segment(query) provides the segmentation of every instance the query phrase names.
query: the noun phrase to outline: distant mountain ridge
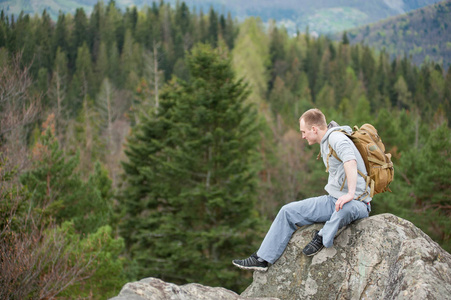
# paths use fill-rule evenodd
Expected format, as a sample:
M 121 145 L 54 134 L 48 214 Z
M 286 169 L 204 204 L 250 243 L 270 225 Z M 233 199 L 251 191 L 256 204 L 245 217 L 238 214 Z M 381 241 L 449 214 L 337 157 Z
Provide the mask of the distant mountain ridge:
M 347 31 L 351 43 L 365 43 L 380 50 L 385 49 L 392 57 L 405 55 L 410 56 L 417 65 L 428 59 L 441 63 L 447 68 L 451 62 L 451 25 L 450 0 L 441 2 L 437 0 L 381 0 L 371 1 L 349 0 L 286 0 L 282 1 L 264 0 L 251 0 L 247 1 L 235 0 L 163 0 L 172 6 L 185 2 L 192 12 L 198 13 L 202 10 L 206 15 L 212 6 L 217 12 L 225 15 L 229 14 L 241 21 L 250 16 L 260 17 L 266 23 L 272 20 L 276 21 L 277 25 L 285 27 L 289 33 L 304 32 L 308 29 L 312 35 L 326 34 L 340 39 L 343 31 Z M 75 9 L 81 7 L 89 14 L 98 0 L 0 0 L 0 8 L 5 14 L 18 16 L 21 11 L 30 15 L 41 14 L 44 9 L 56 21 L 59 12 L 75 14 Z M 116 6 L 124 10 L 131 6 L 143 7 L 161 3 L 160 0 L 115 0 Z M 104 0 L 105 4 L 111 0 Z
M 282 1 L 264 0 L 251 0 L 247 1 L 235 0 L 185 0 L 189 8 L 202 9 L 205 13 L 212 7 L 221 13 L 226 14 L 230 12 L 232 16 L 242 20 L 251 16 L 259 16 L 265 23 L 272 19 L 279 24 L 285 26 L 290 33 L 294 33 L 298 30 L 302 32 L 308 27 L 310 31 L 320 34 L 339 32 L 371 23 L 429 5 L 436 3 L 440 0 L 382 0 L 372 1 L 350 0 L 286 0 Z M 77 7 L 82 7 L 89 13 L 98 0 L 24 0 L 20 1 L 12 0 L 0 0 L 0 10 L 2 9 L 9 15 L 13 14 L 17 15 L 22 11 L 28 14 L 41 14 L 45 8 L 55 21 L 60 10 L 65 13 L 74 13 Z M 123 9 L 135 5 L 139 7 L 146 5 L 151 6 L 154 0 L 116 0 L 116 5 Z M 182 0 L 167 0 L 163 2 L 175 5 Z M 161 3 L 157 0 L 156 3 Z
M 393 57 L 406 55 L 412 57 L 412 61 L 419 66 L 425 59 L 444 64 L 443 65 L 446 70 L 451 64 L 451 0 L 447 0 L 436 4 L 413 11 L 406 14 L 394 17 L 369 25 L 354 29 L 348 32 L 348 37 L 351 43 L 363 43 L 379 50 L 383 49 Z

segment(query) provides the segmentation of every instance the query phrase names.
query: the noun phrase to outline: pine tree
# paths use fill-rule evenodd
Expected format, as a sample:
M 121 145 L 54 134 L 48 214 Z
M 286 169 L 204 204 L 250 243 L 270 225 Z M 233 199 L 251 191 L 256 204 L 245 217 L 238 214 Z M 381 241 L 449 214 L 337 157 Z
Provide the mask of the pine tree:
M 128 77 L 129 73 L 133 70 L 136 70 L 138 66 L 133 64 L 133 46 L 134 40 L 133 42 L 132 32 L 128 29 L 125 34 L 124 42 L 123 44 L 121 56 L 121 64 L 120 64 L 122 68 L 121 73 L 123 77 L 122 79 L 124 80 Z
M 443 96 L 442 96 L 444 100 L 443 103 L 445 111 L 446 111 L 447 115 L 448 122 L 450 122 L 451 120 L 451 67 L 450 67 L 445 78 L 445 82 L 443 92 Z M 449 126 L 451 125 L 450 123 Z
M 316 103 L 314 103 L 328 115 L 330 115 L 334 109 L 335 105 L 336 105 L 335 101 L 335 93 L 333 87 L 326 83 L 318 93 L 316 97 Z
M 95 72 L 97 80 L 102 80 L 106 77 L 107 77 L 109 65 L 108 56 L 108 52 L 106 46 L 106 45 L 102 40 L 100 43 L 98 52 L 96 56 Z
M 433 131 L 429 130 L 426 135 L 420 137 L 420 147 L 411 147 L 406 151 L 404 151 L 399 163 L 398 172 L 401 175 L 396 184 L 393 188 L 396 189 L 396 194 L 389 195 L 388 207 L 388 211 L 392 211 L 397 215 L 412 221 L 442 246 L 448 252 L 451 248 L 451 233 L 450 229 L 451 203 L 450 195 L 451 189 L 449 182 L 451 166 L 451 153 L 449 150 L 451 146 L 451 131 L 444 123 Z
M 267 70 L 270 59 L 269 46 L 269 38 L 264 34 L 263 23 L 260 19 L 249 18 L 241 25 L 238 37 L 237 37 L 233 51 L 233 65 L 238 74 L 246 79 L 252 89 L 252 93 L 249 97 L 252 102 L 259 104 L 262 102 L 268 91 L 269 72 Z
M 29 16 L 21 13 L 17 19 L 16 23 L 12 22 L 10 29 L 9 39 L 8 43 L 9 45 L 8 49 L 10 53 L 16 53 L 22 50 L 22 62 L 24 65 L 28 65 L 32 63 L 35 58 L 35 55 L 37 51 L 37 43 L 39 43 L 39 40 L 37 40 L 35 35 L 39 21 L 33 22 Z M 35 67 L 34 72 L 35 70 L 34 76 L 37 71 Z
M 1 13 L 0 24 L 0 48 L 2 48 L 6 46 L 7 38 L 7 26 L 5 23 L 5 21 L 3 13 L 4 13 L 2 9 Z
M 404 79 L 401 75 L 396 82 L 394 86 L 394 90 L 396 94 L 397 100 L 396 105 L 397 103 L 398 108 L 409 107 L 409 103 L 411 103 L 411 92 L 410 92 Z
M 54 36 L 53 37 L 53 47 L 52 51 L 53 53 L 57 53 L 57 49 L 59 48 L 63 51 L 67 52 L 69 49 L 69 39 L 68 32 L 69 34 L 68 26 L 68 22 L 66 19 L 66 15 L 60 12 L 59 16 L 58 14 L 58 19 L 56 23 Z
M 105 148 L 104 141 L 100 138 L 101 127 L 100 129 L 101 121 L 93 99 L 88 96 L 86 96 L 76 118 L 72 120 L 70 125 L 68 126 L 72 132 L 68 130 L 67 136 L 68 136 L 67 148 L 71 150 L 72 153 L 76 152 L 80 152 L 80 168 L 84 173 L 92 171 L 93 163 L 94 162 L 104 157 L 103 152 Z
M 209 34 L 208 39 L 210 43 L 213 47 L 217 47 L 218 41 L 218 35 L 219 31 L 218 26 L 218 18 L 216 13 L 213 8 L 211 8 L 209 14 L 209 19 L 208 36 Z
M 369 102 L 363 94 L 358 100 L 355 109 L 354 117 L 352 121 L 349 121 L 351 125 L 355 125 L 360 126 L 364 124 L 365 123 L 372 123 L 372 121 L 370 113 L 370 104 Z
M 114 238 L 112 227 L 107 225 L 101 227 L 92 234 L 82 235 L 76 231 L 73 222 L 65 222 L 60 225 L 49 221 L 49 211 L 45 211 L 40 205 L 38 190 L 26 193 L 26 188 L 19 185 L 15 179 L 18 174 L 5 170 L 5 165 L 2 156 L 0 164 L 2 168 L 0 178 L 1 185 L 0 192 L 0 241 L 0 251 L 2 258 L 0 262 L 0 298 L 5 299 L 29 299 L 52 298 L 59 296 L 66 298 L 84 298 L 99 299 L 116 295 L 125 281 L 122 271 L 122 260 L 118 258 L 124 247 L 123 238 Z M 108 181 L 93 179 L 93 185 L 102 189 L 101 195 L 109 196 L 102 191 L 107 189 Z
M 96 231 L 99 227 L 108 223 L 109 212 L 111 209 L 111 204 L 106 203 L 112 198 L 102 198 L 102 194 L 97 191 L 96 183 L 104 174 L 98 169 L 92 176 L 93 178 L 86 183 L 84 183 L 80 174 L 76 170 L 79 164 L 79 160 L 78 155 L 66 157 L 58 142 L 54 136 L 54 116 L 50 115 L 44 125 L 45 130 L 40 140 L 33 148 L 33 168 L 26 172 L 21 177 L 21 183 L 25 185 L 33 195 L 33 209 L 40 210 L 42 218 L 54 219 L 58 224 L 70 220 L 75 222 L 75 228 L 80 232 L 87 233 Z
M 309 80 L 309 87 L 312 92 L 313 101 L 316 101 L 317 91 L 316 89 L 317 87 L 316 81 L 319 70 L 320 60 L 319 58 L 322 53 L 320 47 L 319 42 L 315 43 L 308 42 L 307 52 L 303 64 Z
M 361 72 L 363 73 L 364 79 L 364 83 L 368 90 L 372 85 L 372 84 L 376 68 L 376 63 L 375 63 L 373 51 L 368 47 L 365 46 L 363 49 L 361 65 Z
M 256 215 L 254 208 L 256 197 L 254 153 L 258 138 L 257 132 L 258 124 L 254 110 L 244 102 L 248 93 L 242 81 L 236 80 L 230 66 L 230 60 L 208 46 L 201 45 L 194 48 L 186 62 L 192 75 L 189 82 L 178 80 L 172 81 L 163 91 L 157 116 L 144 119 L 130 139 L 126 151 L 128 162 L 124 163 L 127 185 L 123 195 L 123 204 L 128 213 L 122 229 L 132 258 L 142 268 L 138 270 L 138 276 L 154 276 L 173 282 L 200 282 L 211 285 L 220 285 L 236 289 L 242 288 L 243 281 L 238 274 L 230 265 L 230 257 L 254 250 Z
M 184 35 L 188 32 L 191 26 L 190 23 L 190 12 L 185 2 L 180 3 L 182 4 L 176 6 L 175 16 L 175 20 L 176 24 Z
M 21 175 L 21 183 L 27 187 L 33 195 L 33 209 L 41 211 L 40 216 L 45 219 L 55 218 L 57 222 L 61 222 L 62 216 L 66 214 L 64 205 L 72 202 L 76 202 L 78 195 L 75 191 L 79 191 L 81 182 L 73 176 L 74 171 L 78 163 L 78 157 L 75 156 L 68 159 L 65 158 L 62 150 L 60 149 L 58 141 L 54 137 L 54 130 L 53 117 L 51 114 L 44 125 L 44 130 L 43 135 L 37 144 L 34 145 L 32 152 L 32 160 L 34 163 L 33 169 Z M 69 187 L 72 192 L 67 193 Z
M 31 244 L 24 255 L 32 264 L 30 270 L 25 269 L 30 265 L 20 266 L 20 270 L 25 270 L 30 278 L 40 278 L 31 280 L 23 280 L 24 285 L 35 285 L 34 290 L 47 297 L 52 297 L 59 293 L 65 297 L 102 299 L 105 295 L 114 296 L 125 281 L 122 271 L 122 260 L 118 256 L 124 249 L 123 238 L 115 238 L 110 223 L 112 216 L 113 193 L 110 180 L 106 171 L 99 163 L 95 164 L 94 171 L 85 182 L 77 169 L 78 165 L 78 156 L 66 156 L 63 152 L 54 136 L 54 125 L 52 114 L 44 124 L 44 133 L 33 149 L 33 167 L 21 175 L 20 181 L 27 189 L 30 202 L 27 206 L 27 218 L 33 218 L 33 222 L 27 221 L 35 226 L 39 234 L 35 240 L 35 244 Z M 50 292 L 46 280 L 52 281 Z M 30 298 L 35 298 L 30 294 Z
M 349 40 L 347 34 L 347 32 L 345 31 L 342 36 L 342 44 L 345 45 L 349 45 Z
M 118 48 L 116 43 L 115 41 L 109 50 L 109 61 L 108 76 L 116 86 L 120 86 L 124 83 L 119 79 L 121 78 L 120 73 L 120 56 Z
M 63 106 L 67 93 L 68 82 L 69 80 L 68 63 L 67 54 L 58 47 L 56 54 L 55 63 L 49 89 L 48 96 L 50 100 L 50 107 L 55 115 L 56 128 L 57 132 L 55 134 L 59 137 L 63 132 L 62 128 L 64 128 L 65 122 L 64 114 L 66 113 L 65 107 Z
M 227 17 L 225 25 L 223 32 L 223 36 L 230 50 L 234 48 L 234 42 L 236 37 L 238 33 L 238 31 L 235 25 L 230 12 L 227 15 Z
M 76 114 L 82 107 L 84 101 L 86 101 L 86 98 L 93 93 L 94 89 L 94 77 L 93 70 L 90 53 L 88 47 L 86 43 L 84 43 L 83 46 L 78 49 L 76 63 L 76 69 L 71 85 L 70 103 L 67 104 L 72 114 Z
M 269 92 L 273 88 L 275 80 L 277 76 L 282 76 L 281 69 L 285 69 L 285 49 L 284 49 L 286 42 L 286 32 L 279 29 L 274 25 L 276 24 L 271 24 L 270 40 L 269 47 L 269 52 L 271 63 L 268 67 L 270 67 L 268 71 L 271 75 L 268 85 L 269 87 Z
M 72 31 L 71 39 L 71 43 L 70 47 L 71 51 L 69 51 L 69 67 L 72 72 L 74 72 L 75 66 L 75 62 L 77 58 L 77 52 L 78 48 L 82 46 L 84 42 L 87 42 L 88 36 L 88 19 L 85 12 L 82 8 L 77 8 L 74 18 L 74 28 Z
M 119 177 L 121 166 L 117 163 L 118 157 L 122 152 L 122 139 L 118 135 L 118 130 L 114 128 L 115 122 L 119 119 L 126 109 L 130 107 L 130 103 L 126 101 L 113 85 L 108 78 L 105 78 L 96 99 L 96 112 L 95 117 L 99 126 L 99 133 L 101 136 L 101 142 L 104 146 L 104 149 L 101 149 L 102 159 L 110 173 L 113 181 L 113 186 L 117 186 L 117 177 Z

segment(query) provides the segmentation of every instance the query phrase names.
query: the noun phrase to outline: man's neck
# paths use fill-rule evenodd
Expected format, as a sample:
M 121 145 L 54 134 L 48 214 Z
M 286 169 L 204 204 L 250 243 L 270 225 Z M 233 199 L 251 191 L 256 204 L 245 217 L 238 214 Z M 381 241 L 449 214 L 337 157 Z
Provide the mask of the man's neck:
M 324 130 L 319 129 L 318 132 L 318 137 L 319 139 L 318 144 L 321 144 L 321 142 L 326 133 L 327 133 L 328 129 L 327 128 Z

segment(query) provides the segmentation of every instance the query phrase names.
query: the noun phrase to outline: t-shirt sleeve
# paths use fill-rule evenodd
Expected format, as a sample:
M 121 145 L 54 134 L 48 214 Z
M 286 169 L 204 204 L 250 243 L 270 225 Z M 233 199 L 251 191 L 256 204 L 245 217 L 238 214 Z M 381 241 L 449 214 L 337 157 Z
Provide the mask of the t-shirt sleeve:
M 351 160 L 356 160 L 356 158 L 352 144 L 353 143 L 346 135 L 341 132 L 336 131 L 332 133 L 331 133 L 329 137 L 329 142 L 330 146 L 334 149 L 337 155 L 342 161 L 344 163 Z

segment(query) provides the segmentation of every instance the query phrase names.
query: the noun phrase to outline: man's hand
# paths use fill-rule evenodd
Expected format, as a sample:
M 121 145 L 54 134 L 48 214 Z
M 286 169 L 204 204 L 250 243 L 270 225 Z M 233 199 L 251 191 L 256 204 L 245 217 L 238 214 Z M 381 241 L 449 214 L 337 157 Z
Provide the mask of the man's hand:
M 354 197 L 355 196 L 348 193 L 349 194 L 342 195 L 344 196 L 339 197 L 335 204 L 335 207 L 337 212 L 341 209 L 342 209 L 345 203 L 352 201 Z

